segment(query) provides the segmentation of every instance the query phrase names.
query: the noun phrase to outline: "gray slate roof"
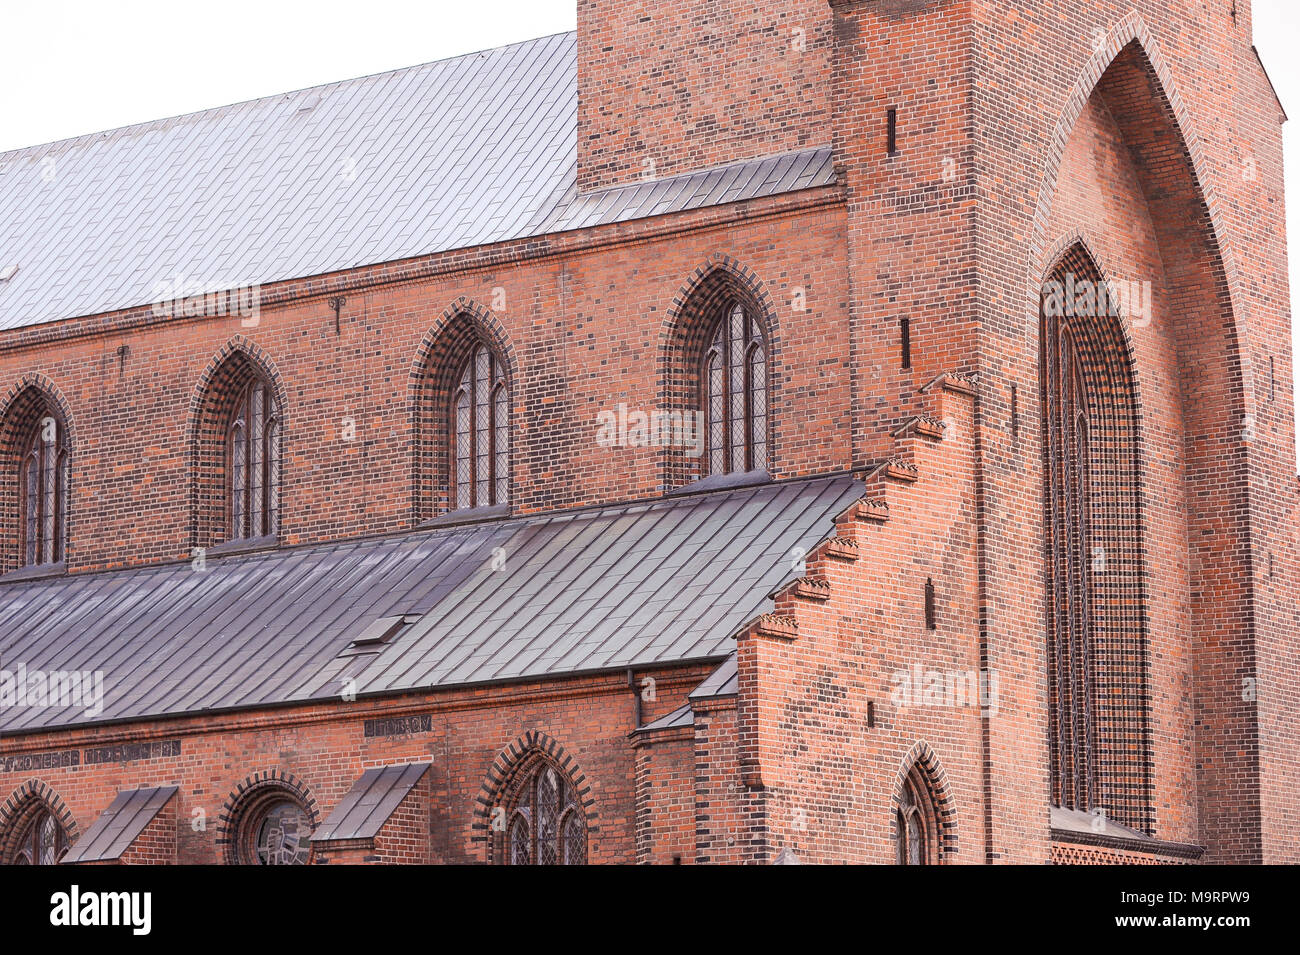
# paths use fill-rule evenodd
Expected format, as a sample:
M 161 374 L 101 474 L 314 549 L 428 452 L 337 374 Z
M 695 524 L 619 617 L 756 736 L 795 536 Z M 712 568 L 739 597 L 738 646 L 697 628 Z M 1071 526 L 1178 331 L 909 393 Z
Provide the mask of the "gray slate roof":
M 327 818 L 312 835 L 313 843 L 352 839 L 366 839 L 375 837 L 402 801 L 432 765 L 426 762 L 373 768 L 365 771 Z
M 63 861 L 67 864 L 112 861 L 119 859 L 178 791 L 176 785 L 120 791 L 112 802 L 64 857 Z
M 697 660 L 723 659 L 734 649 L 734 633 L 771 606 L 769 594 L 796 576 L 795 547 L 808 552 L 833 531 L 832 520 L 863 493 L 863 484 L 843 475 L 428 530 L 388 537 L 216 558 L 200 573 L 186 563 L 0 584 L 0 669 L 103 671 L 103 712 L 87 714 L 85 706 L 0 707 L 0 732 L 337 698 L 349 678 L 360 695 L 546 677 Z M 385 645 L 349 649 L 349 644 L 380 617 L 422 615 Z
M 0 285 L 0 330 L 148 305 L 170 297 L 163 289 L 197 281 L 210 291 L 308 277 L 362 266 L 792 191 L 834 182 L 829 149 L 814 150 L 734 164 L 720 169 L 581 195 L 576 188 L 576 35 L 565 33 L 419 66 L 0 154 L 0 278 L 14 265 L 19 271 Z

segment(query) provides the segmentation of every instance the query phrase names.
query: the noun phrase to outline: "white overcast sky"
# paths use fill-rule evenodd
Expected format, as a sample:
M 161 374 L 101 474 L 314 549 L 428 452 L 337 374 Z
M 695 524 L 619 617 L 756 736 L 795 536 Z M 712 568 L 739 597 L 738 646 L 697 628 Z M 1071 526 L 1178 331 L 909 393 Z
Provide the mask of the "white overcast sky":
M 152 0 L 40 0 L 22 3 L 11 0 L 3 8 L 3 48 L 0 52 L 0 151 L 17 148 L 407 66 L 574 28 L 576 0 L 480 0 L 476 3 L 424 0 L 420 2 L 300 0 L 226 0 L 222 4 Z M 1285 128 L 1288 165 L 1288 202 L 1293 310 L 1297 339 L 1300 331 L 1300 163 L 1300 0 L 1255 0 L 1255 41 L 1292 121 Z

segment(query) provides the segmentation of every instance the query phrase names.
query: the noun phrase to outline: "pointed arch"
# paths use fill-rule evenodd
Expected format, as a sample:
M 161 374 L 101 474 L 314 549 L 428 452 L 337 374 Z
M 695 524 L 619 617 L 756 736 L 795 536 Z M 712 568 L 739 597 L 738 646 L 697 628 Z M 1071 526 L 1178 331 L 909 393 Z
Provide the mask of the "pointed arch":
M 483 781 L 475 806 L 471 827 L 472 839 L 481 847 L 482 861 L 507 865 L 506 853 L 513 836 L 519 797 L 541 769 L 552 769 L 561 780 L 569 798 L 556 814 L 560 822 L 559 835 L 565 835 L 564 824 L 568 813 L 576 813 L 583 838 L 584 860 L 590 849 L 590 842 L 599 831 L 598 815 L 590 785 L 576 760 L 552 737 L 541 731 L 529 731 L 509 743 L 493 761 Z
M 778 453 L 771 411 L 779 405 L 780 376 L 774 373 L 780 362 L 780 328 L 769 292 L 756 273 L 733 257 L 718 252 L 696 268 L 677 293 L 667 311 L 660 331 L 658 408 L 693 424 L 697 412 L 703 416 L 705 451 L 699 459 L 677 446 L 661 448 L 661 481 L 666 490 L 680 486 L 713 472 L 756 469 L 772 470 Z M 711 346 L 723 325 L 728 324 L 727 334 L 718 338 L 718 365 L 710 367 Z M 711 440 L 737 429 L 721 441 Z M 744 462 L 735 456 L 737 443 Z M 739 323 L 730 321 L 738 313 Z
M 416 352 L 410 371 L 410 410 L 412 422 L 412 522 L 419 524 L 458 505 L 453 469 L 457 433 L 451 422 L 455 413 L 455 397 L 468 362 L 479 347 L 488 357 L 484 413 L 487 435 L 479 451 L 492 457 L 486 464 L 493 487 L 487 495 L 487 504 L 508 502 L 513 493 L 512 453 L 516 371 L 516 356 L 510 337 L 496 315 L 487 307 L 463 295 L 450 304 L 424 336 Z M 469 419 L 475 440 L 479 436 L 473 426 L 480 408 L 470 407 Z
M 920 740 L 915 742 L 901 762 L 891 791 L 889 835 L 891 846 L 898 846 L 905 840 L 906 832 L 900 832 L 900 820 L 909 806 L 909 793 L 921 788 L 925 803 L 920 810 L 929 814 L 929 823 L 933 829 L 925 836 L 930 839 L 926 846 L 927 861 L 939 864 L 947 864 L 954 861 L 958 848 L 958 834 L 955 804 L 945 771 L 928 741 Z
M 1149 619 L 1141 414 L 1136 363 L 1120 298 L 1109 296 L 1110 283 L 1081 235 L 1068 246 L 1043 279 L 1039 342 L 1044 512 L 1044 567 L 1049 701 L 1048 739 L 1052 805 L 1087 812 L 1100 808 L 1125 825 L 1146 830 L 1152 824 L 1151 705 L 1149 683 Z
M 191 548 L 205 548 L 243 538 L 274 540 L 282 534 L 281 519 L 285 509 L 284 462 L 287 456 L 289 406 L 283 379 L 266 352 L 242 334 L 231 339 L 211 360 L 200 377 L 191 398 L 188 437 L 191 508 Z M 236 420 L 242 407 L 248 410 L 247 420 Z M 247 475 L 256 466 L 257 479 Z M 254 509 L 262 516 L 256 519 L 251 516 Z
M 1078 122 L 1091 103 L 1104 111 L 1127 152 L 1146 211 L 1164 279 L 1163 307 L 1151 334 L 1165 335 L 1175 357 L 1181 430 L 1172 435 L 1181 445 L 1188 545 L 1186 649 L 1191 661 L 1197 719 L 1196 754 L 1216 753 L 1221 785 L 1202 787 L 1197 794 L 1204 840 L 1235 846 L 1239 835 L 1225 821 L 1234 814 L 1258 812 L 1256 706 L 1231 688 L 1257 667 L 1256 633 L 1270 623 L 1256 613 L 1258 543 L 1276 533 L 1266 516 L 1271 504 L 1256 491 L 1273 471 L 1266 444 L 1252 440 L 1258 405 L 1242 279 L 1230 244 L 1211 163 L 1161 47 L 1137 13 L 1123 17 L 1093 52 L 1069 94 L 1049 146 L 1031 231 L 1027 336 L 1034 335 L 1041 291 L 1036 280 L 1053 265 L 1045 241 L 1054 206 L 1066 189 L 1059 176 Z M 1154 791 L 1139 818 L 1121 818 L 1126 825 L 1148 832 L 1157 831 L 1157 809 L 1175 797 L 1148 769 L 1146 787 Z M 1178 637 L 1149 629 L 1146 640 L 1154 655 Z M 1157 709 L 1152 733 L 1168 734 L 1170 728 Z
M 1194 226 L 1202 233 L 1215 279 L 1215 292 L 1232 332 L 1230 348 L 1234 376 L 1244 391 L 1242 415 L 1252 414 L 1255 404 L 1253 383 L 1240 373 L 1243 366 L 1241 347 L 1246 338 L 1239 311 L 1233 303 L 1233 290 L 1239 285 L 1238 271 L 1231 248 L 1220 241 L 1224 231 L 1217 210 L 1222 206 L 1216 194 L 1197 130 L 1159 45 L 1141 15 L 1134 10 L 1123 17 L 1095 47 L 1067 97 L 1049 142 L 1030 232 L 1028 272 L 1029 293 L 1025 327 L 1028 336 L 1037 335 L 1039 287 L 1037 280 L 1049 270 L 1055 259 L 1047 245 L 1047 232 L 1056 194 L 1061 165 L 1073 129 L 1091 98 L 1105 88 L 1107 78 L 1118 67 L 1141 73 L 1149 79 L 1154 108 L 1177 141 L 1179 149 L 1167 151 L 1166 162 L 1183 162 L 1197 198 L 1195 213 L 1180 215 L 1180 227 Z
M 0 864 L 13 864 L 18 854 L 23 851 L 27 836 L 43 817 L 48 817 L 57 828 L 53 844 L 55 853 L 61 855 L 74 844 L 79 835 L 77 824 L 66 804 L 53 788 L 40 779 L 33 778 L 18 787 L 0 807 Z
M 0 573 L 26 566 L 64 567 L 70 536 L 72 465 L 75 444 L 72 419 L 65 397 L 53 382 L 45 376 L 34 372 L 25 376 L 9 388 L 0 404 L 0 524 L 4 529 L 0 544 Z

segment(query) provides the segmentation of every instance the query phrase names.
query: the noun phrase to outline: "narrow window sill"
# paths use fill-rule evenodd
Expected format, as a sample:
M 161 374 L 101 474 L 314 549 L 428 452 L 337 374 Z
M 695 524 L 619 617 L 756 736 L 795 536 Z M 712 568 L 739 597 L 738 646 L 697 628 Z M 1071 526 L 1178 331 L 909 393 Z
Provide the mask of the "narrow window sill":
M 14 582 L 41 579 L 67 575 L 67 566 L 65 561 L 56 562 L 28 565 L 9 572 L 0 577 L 0 583 Z
M 418 525 L 418 529 L 428 529 L 484 522 L 509 517 L 511 513 L 509 503 L 487 506 L 453 510 L 432 519 L 423 522 Z
M 240 538 L 229 540 L 206 549 L 204 553 L 207 557 L 235 554 L 239 554 L 272 549 L 280 545 L 277 535 L 268 535 L 263 537 L 251 538 Z

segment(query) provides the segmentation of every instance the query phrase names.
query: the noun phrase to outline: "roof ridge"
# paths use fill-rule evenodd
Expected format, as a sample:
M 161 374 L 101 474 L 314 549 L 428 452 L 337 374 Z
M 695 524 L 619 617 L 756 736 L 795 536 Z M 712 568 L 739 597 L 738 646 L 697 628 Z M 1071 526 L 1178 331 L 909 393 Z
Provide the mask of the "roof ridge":
M 151 127 L 166 125 L 238 108 L 314 92 L 393 75 L 532 44 L 538 44 L 558 37 L 571 35 L 576 37 L 576 30 L 568 30 L 476 50 L 428 61 L 292 89 L 171 115 L 88 132 L 60 139 L 18 147 L 0 152 L 0 164 L 30 151 L 39 151 L 41 156 L 48 155 L 54 149 L 69 149 L 82 142 L 86 144 L 128 131 L 144 131 Z

